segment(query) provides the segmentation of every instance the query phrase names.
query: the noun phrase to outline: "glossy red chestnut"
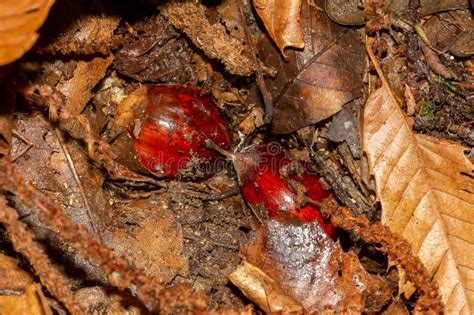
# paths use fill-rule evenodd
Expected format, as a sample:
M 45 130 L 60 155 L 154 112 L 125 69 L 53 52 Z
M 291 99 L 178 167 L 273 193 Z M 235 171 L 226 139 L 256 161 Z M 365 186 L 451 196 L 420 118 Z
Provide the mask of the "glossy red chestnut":
M 249 152 L 237 154 L 231 156 L 240 181 L 242 196 L 251 208 L 262 207 L 266 210 L 269 216 L 275 216 L 281 211 L 289 211 L 303 220 L 311 222 L 317 220 L 328 235 L 334 238 L 334 231 L 332 225 L 326 220 L 322 216 L 318 208 L 309 201 L 320 201 L 324 198 L 329 196 L 331 193 L 323 188 L 317 175 L 308 171 L 302 163 L 285 158 L 284 154 L 281 147 L 278 143 L 269 143 Z M 282 170 L 291 164 L 297 165 L 301 171 L 296 174 L 288 173 L 283 175 Z M 304 192 L 300 196 L 290 184 L 291 180 L 298 185 L 302 185 Z
M 218 153 L 207 148 L 205 144 L 206 139 L 210 139 L 223 149 L 228 149 L 232 141 L 232 136 L 226 121 L 210 98 L 201 96 L 201 90 L 197 87 L 177 85 L 149 85 L 147 93 L 147 104 L 140 122 L 134 126 L 132 132 L 134 140 L 134 147 L 140 162 L 149 172 L 161 177 L 176 177 L 180 175 L 187 177 L 195 177 L 200 173 L 208 173 L 212 170 L 214 162 L 221 157 Z

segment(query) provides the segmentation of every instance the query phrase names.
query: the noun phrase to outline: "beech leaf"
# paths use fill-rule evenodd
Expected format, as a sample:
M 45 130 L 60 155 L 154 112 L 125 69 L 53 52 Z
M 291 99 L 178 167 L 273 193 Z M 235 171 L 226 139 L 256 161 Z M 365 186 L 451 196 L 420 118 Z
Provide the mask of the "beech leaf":
M 420 258 L 439 286 L 447 314 L 472 312 L 474 308 L 474 191 L 473 166 L 462 152 L 467 149 L 456 143 L 424 135 L 413 133 L 404 114 L 385 88 L 380 88 L 371 95 L 367 101 L 363 115 L 363 149 L 367 155 L 370 169 L 375 178 L 377 195 L 382 205 L 382 222 L 408 240 L 412 247 L 413 253 Z
M 37 31 L 43 23 L 47 16 L 51 6 L 55 2 L 52 0 L 9 0 L 0 2 L 0 66 L 10 63 L 21 57 L 26 52 L 31 48 L 36 41 L 38 37 Z
M 284 51 L 286 47 L 304 48 L 303 32 L 300 23 L 300 17 L 302 2 L 302 0 L 252 0 L 257 13 L 262 20 L 269 34 L 276 44 L 284 58 L 287 59 L 287 56 Z
M 287 50 L 288 62 L 284 62 L 279 53 L 269 40 L 264 39 L 260 41 L 260 56 L 266 64 L 270 65 L 278 70 L 278 74 L 275 78 L 266 80 L 273 99 L 274 107 L 273 118 L 271 122 L 272 131 L 278 133 L 290 133 L 308 125 L 314 124 L 331 116 L 340 110 L 343 105 L 361 94 L 362 86 L 362 75 L 364 67 L 364 47 L 358 34 L 355 30 L 337 25 L 330 20 L 325 13 L 303 0 L 302 15 L 302 24 L 304 33 L 305 47 L 304 51 Z

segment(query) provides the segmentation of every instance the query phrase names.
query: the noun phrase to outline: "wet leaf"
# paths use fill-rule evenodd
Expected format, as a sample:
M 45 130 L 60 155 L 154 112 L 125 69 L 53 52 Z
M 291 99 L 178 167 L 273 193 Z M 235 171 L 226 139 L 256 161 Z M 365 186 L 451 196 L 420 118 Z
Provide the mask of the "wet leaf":
M 311 223 L 303 222 L 298 219 L 287 214 L 283 214 L 269 220 L 258 230 L 256 240 L 243 251 L 248 261 L 259 268 L 290 296 L 302 304 L 307 312 L 319 312 L 329 309 L 337 311 L 350 310 L 357 312 L 365 310 L 378 311 L 390 298 L 392 293 L 382 278 L 378 276 L 371 276 L 364 270 L 356 256 L 353 252 L 344 253 L 338 244 L 331 240 L 316 221 Z
M 54 0 L 23 0 L 17 1 L 13 0 L 9 0 L 0 2 L 0 66 L 14 61 L 19 58 L 32 47 L 38 37 L 37 31 L 43 23 L 46 18 Z
M 357 32 L 351 29 L 340 26 L 332 22 L 325 13 L 303 1 L 302 21 L 305 43 L 304 51 L 287 50 L 288 62 L 284 62 L 272 43 L 265 39 L 260 42 L 260 55 L 263 61 L 278 69 L 279 73 L 276 78 L 267 80 L 268 86 L 272 87 L 270 91 L 273 97 L 274 107 L 273 119 L 271 125 L 274 132 L 281 133 L 288 133 L 308 125 L 316 123 L 338 112 L 344 104 L 360 95 L 362 86 L 362 73 L 364 66 L 364 48 Z
M 303 39 L 303 32 L 300 23 L 300 16 L 302 4 L 302 0 L 252 0 L 257 13 L 262 20 L 267 31 L 276 44 L 284 58 L 287 59 L 285 52 L 286 47 L 304 48 L 305 43 Z
M 370 96 L 366 104 L 363 119 L 363 149 L 367 154 L 370 168 L 375 177 L 377 194 L 382 204 L 382 222 L 407 239 L 412 247 L 413 253 L 419 257 L 438 284 L 447 313 L 457 313 L 474 309 L 474 249 L 474 193 L 473 166 L 463 154 L 465 148 L 458 144 L 449 141 L 413 133 L 403 113 L 384 88 L 380 88 Z

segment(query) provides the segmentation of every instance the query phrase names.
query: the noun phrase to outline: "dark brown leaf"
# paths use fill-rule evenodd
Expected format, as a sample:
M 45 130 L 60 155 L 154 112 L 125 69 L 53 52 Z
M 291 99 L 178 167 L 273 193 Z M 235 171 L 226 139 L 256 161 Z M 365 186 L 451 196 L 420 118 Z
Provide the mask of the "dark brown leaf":
M 344 253 L 338 244 L 330 239 L 317 222 L 301 222 L 296 218 L 286 214 L 269 220 L 258 230 L 255 242 L 243 250 L 244 254 L 249 262 L 257 266 L 270 277 L 291 296 L 298 301 L 310 312 L 320 312 L 326 309 L 331 309 L 336 311 L 351 310 L 357 312 L 364 311 L 378 311 L 390 298 L 392 293 L 382 278 L 378 276 L 371 276 L 364 270 L 354 252 Z
M 304 51 L 288 50 L 289 63 L 284 62 L 275 47 L 267 40 L 260 41 L 260 55 L 263 61 L 277 68 L 279 72 L 275 79 L 269 79 L 267 82 L 273 97 L 274 107 L 273 119 L 271 125 L 273 131 L 279 133 L 288 133 L 308 125 L 316 123 L 331 116 L 340 110 L 343 105 L 360 95 L 362 86 L 362 73 L 364 65 L 364 48 L 357 32 L 337 25 L 330 20 L 325 13 L 303 1 L 302 20 L 305 42 L 305 47 Z
M 160 15 L 157 15 L 140 21 L 128 27 L 123 27 L 121 32 L 124 32 L 123 47 L 116 54 L 116 61 L 115 66 L 118 71 L 123 74 L 141 82 L 148 81 L 187 83 L 191 84 L 196 82 L 196 77 L 193 69 L 191 65 L 193 52 L 188 45 L 185 39 L 180 36 L 178 32 Z M 128 30 L 133 29 L 133 33 Z
M 102 1 L 102 5 L 98 5 L 98 2 L 90 1 L 56 1 L 45 24 L 41 30 L 42 36 L 35 47 L 35 51 L 39 53 L 70 55 L 86 55 L 101 54 L 105 55 L 109 54 L 113 43 L 112 36 L 120 21 L 120 17 L 106 12 Z M 90 6 L 97 6 L 101 12 L 92 14 Z

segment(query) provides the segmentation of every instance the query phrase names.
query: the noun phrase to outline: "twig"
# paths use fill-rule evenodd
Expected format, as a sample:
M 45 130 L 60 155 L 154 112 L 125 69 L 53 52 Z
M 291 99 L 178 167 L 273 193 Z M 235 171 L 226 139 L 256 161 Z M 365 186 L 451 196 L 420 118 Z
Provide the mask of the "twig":
M 30 142 L 18 132 L 14 130 L 12 130 L 12 134 L 18 138 L 22 141 L 28 146 L 22 150 L 18 155 L 13 158 L 12 157 L 12 162 L 14 162 L 28 152 L 33 146 L 34 145 Z
M 151 279 L 142 269 L 133 269 L 125 258 L 116 256 L 112 250 L 90 235 L 85 227 L 77 225 L 65 214 L 64 209 L 55 203 L 47 196 L 40 195 L 36 189 L 30 184 L 25 182 L 21 174 L 18 173 L 8 161 L 0 161 L 0 188 L 1 188 L 17 196 L 24 203 L 29 206 L 36 206 L 39 210 L 39 218 L 42 223 L 55 228 L 59 230 L 59 236 L 64 240 L 76 245 L 80 254 L 87 259 L 95 258 L 103 272 L 108 276 L 110 283 L 122 290 L 128 288 L 135 292 L 138 298 L 151 310 L 157 309 L 160 296 L 159 294 L 164 285 L 152 277 Z
M 263 66 L 261 60 L 257 56 L 255 52 L 258 49 L 255 44 L 250 35 L 243 10 L 241 1 L 236 1 L 239 9 L 240 18 L 247 42 L 250 47 L 250 53 L 253 60 L 255 64 L 256 72 L 256 82 L 259 89 L 262 95 L 263 100 L 265 108 L 265 113 L 264 124 L 270 123 L 273 115 L 273 98 L 266 87 L 266 84 L 263 75 Z
M 41 282 L 48 290 L 54 296 L 65 305 L 69 312 L 73 314 L 82 314 L 81 309 L 75 304 L 73 294 L 69 287 L 65 278 L 52 263 L 41 247 L 35 242 L 33 233 L 28 228 L 25 223 L 21 222 L 17 212 L 12 208 L 8 206 L 5 197 L 0 195 L 0 220 L 4 225 L 13 244 L 14 249 L 25 256 L 33 267 Z
M 371 223 L 365 215 L 354 216 L 351 211 L 344 207 L 340 207 L 333 198 L 325 198 L 321 210 L 322 214 L 326 217 L 330 216 L 330 220 L 333 225 L 351 232 L 362 239 L 367 243 L 378 244 L 380 250 L 388 255 L 389 259 L 398 263 L 406 271 L 408 280 L 412 282 L 419 292 L 419 297 L 415 309 L 416 312 L 434 312 L 441 315 L 444 307 L 440 297 L 437 285 L 432 281 L 431 276 L 421 261 L 416 257 L 412 255 L 412 250 L 410 244 L 400 236 L 390 231 L 390 229 L 379 222 L 375 223 Z
M 78 175 L 74 162 L 70 154 L 66 144 L 59 130 L 55 127 L 55 133 L 59 143 L 64 156 L 65 156 L 76 183 L 78 187 L 86 209 L 86 213 L 91 227 L 94 234 L 100 239 L 101 239 L 100 235 L 95 225 L 92 214 L 90 205 L 87 197 L 84 190 L 81 179 Z

